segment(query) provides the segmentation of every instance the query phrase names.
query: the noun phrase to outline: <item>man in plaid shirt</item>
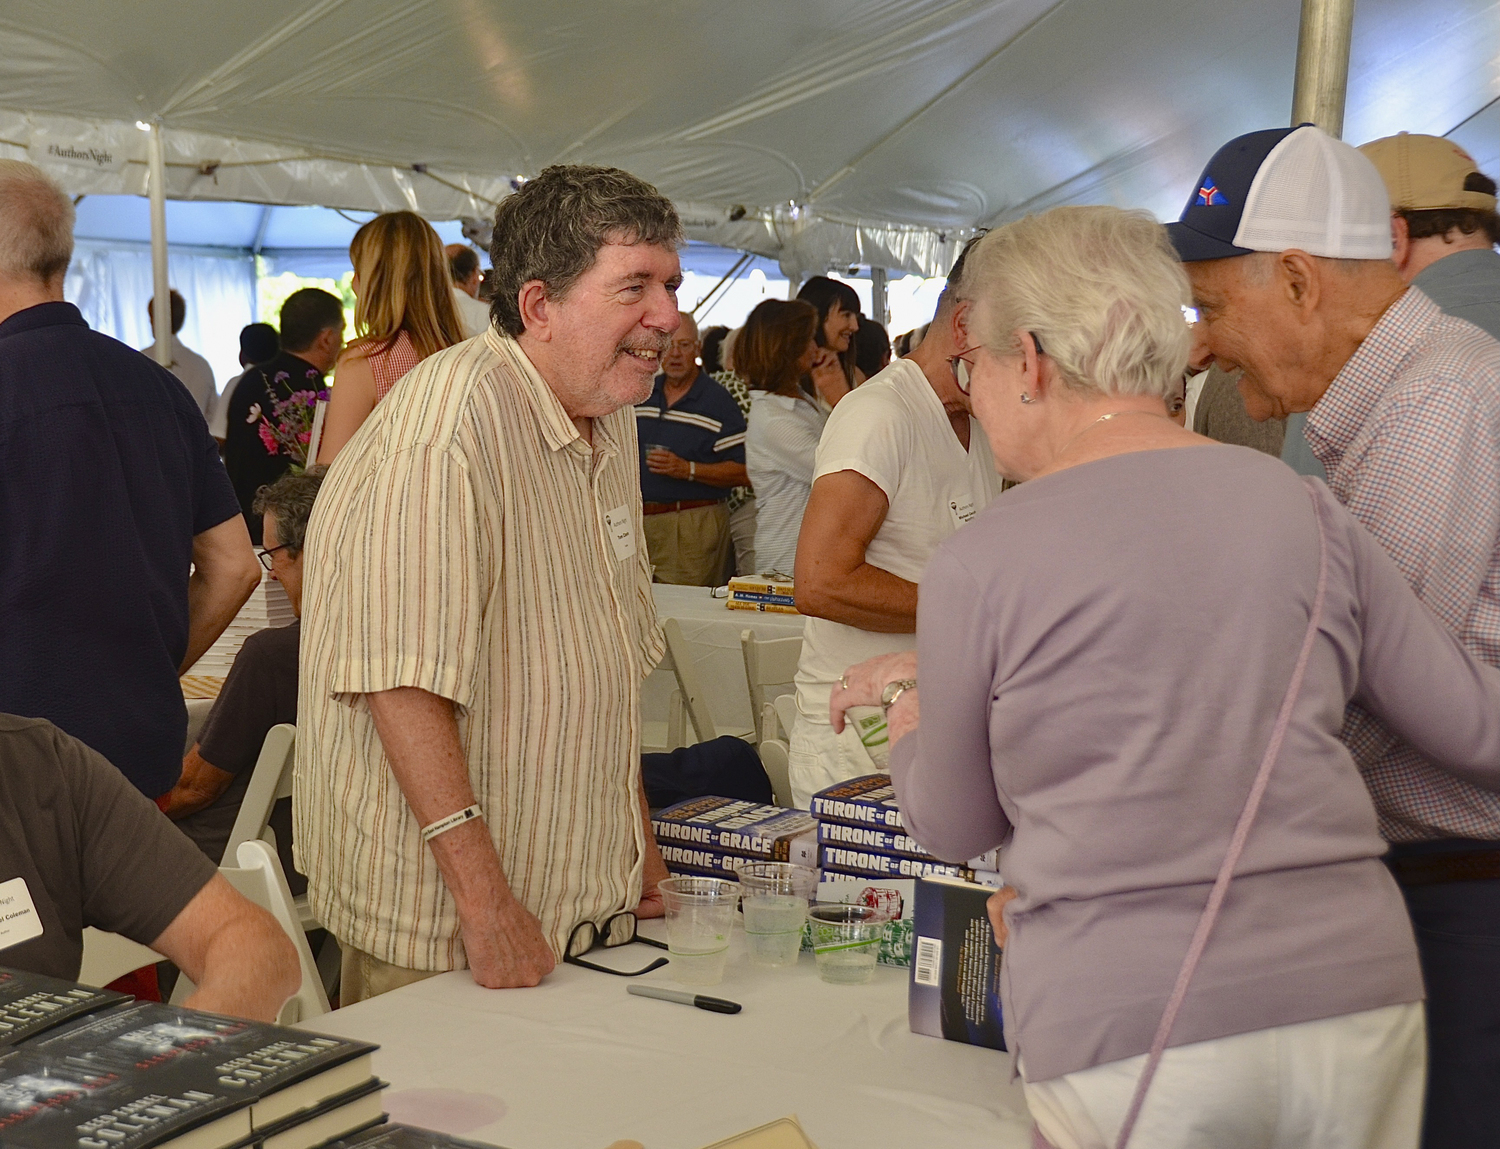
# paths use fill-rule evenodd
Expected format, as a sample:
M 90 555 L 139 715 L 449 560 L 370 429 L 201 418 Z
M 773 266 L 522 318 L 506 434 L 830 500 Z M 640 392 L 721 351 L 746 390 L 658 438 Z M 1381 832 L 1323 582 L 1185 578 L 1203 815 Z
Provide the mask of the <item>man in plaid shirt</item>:
M 1199 312 L 1197 343 L 1224 368 L 1240 367 L 1247 408 L 1258 419 L 1307 411 L 1306 439 L 1327 472 L 1330 488 L 1393 557 L 1417 593 L 1472 653 L 1500 666 L 1500 343 L 1467 321 L 1447 316 L 1417 287 L 1408 287 L 1390 260 L 1389 200 L 1377 169 L 1356 150 L 1307 125 L 1240 136 L 1215 154 L 1180 222 L 1168 227 L 1189 274 Z M 1371 791 L 1416 930 L 1428 993 L 1429 1079 L 1423 1145 L 1427 1149 L 1493 1144 L 1500 1135 L 1500 795 L 1441 772 L 1356 705 L 1349 706 L 1342 733 Z

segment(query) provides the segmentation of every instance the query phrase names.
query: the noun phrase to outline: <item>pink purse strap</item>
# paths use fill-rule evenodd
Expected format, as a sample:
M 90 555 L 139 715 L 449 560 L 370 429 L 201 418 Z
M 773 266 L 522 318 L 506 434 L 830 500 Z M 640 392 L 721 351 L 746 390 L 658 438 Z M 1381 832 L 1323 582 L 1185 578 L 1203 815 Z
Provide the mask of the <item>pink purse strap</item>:
M 1186 994 L 1217 918 L 1269 782 L 1270 775 L 1291 720 L 1317 634 L 1327 588 L 1328 564 L 1326 533 L 1316 492 L 1309 481 L 1303 480 L 1314 509 L 1320 548 L 1318 581 L 1306 633 L 1269 742 L 1226 853 L 1174 985 L 1116 1143 L 1116 1149 L 1126 1149 Z

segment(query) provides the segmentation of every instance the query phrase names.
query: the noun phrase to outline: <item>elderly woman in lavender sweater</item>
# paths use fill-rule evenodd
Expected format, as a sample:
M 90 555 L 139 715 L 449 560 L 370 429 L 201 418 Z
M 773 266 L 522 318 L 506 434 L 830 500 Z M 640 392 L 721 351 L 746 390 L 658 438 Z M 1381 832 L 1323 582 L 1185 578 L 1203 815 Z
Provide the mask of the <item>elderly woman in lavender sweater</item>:
M 1187 285 L 1159 227 L 1147 217 L 1110 208 L 1062 208 L 991 232 L 971 254 L 975 345 L 955 361 L 1004 475 L 1023 480 L 936 552 L 921 580 L 916 650 L 853 667 L 831 702 L 836 728 L 846 707 L 891 700 L 892 775 L 910 833 L 939 857 L 967 858 L 1004 843 L 1008 934 L 1002 989 L 1007 1031 L 1039 1133 L 1061 1149 L 1113 1146 L 1192 935 L 1277 720 L 1309 625 L 1320 569 L 1319 517 L 1327 539 L 1327 591 L 1298 697 L 1260 809 L 1135 1129 L 1134 1146 L 1409 1148 L 1417 1145 L 1425 1064 L 1421 973 L 1404 902 L 1385 865 L 1372 802 L 1339 735 L 1346 703 L 1357 699 L 1438 766 L 1479 785 L 1500 789 L 1500 672 L 1474 661 L 1414 596 L 1392 561 L 1323 487 L 1256 451 L 1216 444 L 1174 425 L 1165 411 L 1188 357 Z

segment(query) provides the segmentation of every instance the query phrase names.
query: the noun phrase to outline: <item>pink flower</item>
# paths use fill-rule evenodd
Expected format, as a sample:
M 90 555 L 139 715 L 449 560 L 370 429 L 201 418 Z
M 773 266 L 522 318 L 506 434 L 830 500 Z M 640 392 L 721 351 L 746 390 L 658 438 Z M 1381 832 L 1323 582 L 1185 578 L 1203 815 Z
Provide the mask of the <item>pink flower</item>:
M 279 446 L 276 437 L 268 424 L 262 422 L 258 428 L 259 436 L 268 454 L 274 455 L 279 453 Z
M 310 432 L 303 432 L 297 435 L 297 442 L 304 444 L 308 444 L 310 441 Z

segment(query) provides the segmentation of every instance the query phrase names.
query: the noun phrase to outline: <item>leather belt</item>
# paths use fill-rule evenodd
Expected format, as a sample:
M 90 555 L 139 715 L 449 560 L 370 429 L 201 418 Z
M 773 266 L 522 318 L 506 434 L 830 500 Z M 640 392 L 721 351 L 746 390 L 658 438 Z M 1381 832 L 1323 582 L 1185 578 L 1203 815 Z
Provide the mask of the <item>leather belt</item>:
M 692 500 L 660 503 L 656 502 L 643 502 L 643 515 L 649 515 L 662 514 L 701 508 L 715 505 L 722 500 L 712 499 L 708 500 Z
M 1401 886 L 1418 886 L 1467 881 L 1500 880 L 1500 849 L 1465 852 L 1394 857 L 1388 857 L 1385 861 Z

